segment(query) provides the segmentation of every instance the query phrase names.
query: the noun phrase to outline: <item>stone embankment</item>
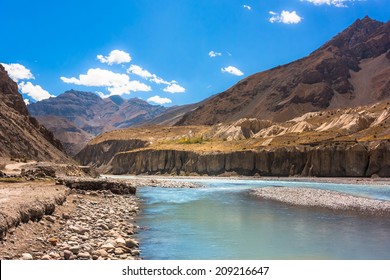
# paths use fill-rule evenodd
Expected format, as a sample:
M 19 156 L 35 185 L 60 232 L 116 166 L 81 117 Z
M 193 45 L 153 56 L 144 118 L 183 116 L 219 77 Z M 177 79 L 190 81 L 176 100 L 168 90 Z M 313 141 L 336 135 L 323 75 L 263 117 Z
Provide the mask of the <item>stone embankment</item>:
M 278 187 L 267 187 L 250 190 L 251 194 L 262 199 L 276 201 L 292 205 L 298 206 L 320 208 L 339 211 L 352 211 L 359 214 L 368 215 L 389 216 L 390 212 L 390 202 L 354 196 L 334 191 L 306 188 Z
M 386 141 L 369 143 L 370 144 L 354 143 L 340 143 L 326 144 L 313 147 L 309 146 L 285 147 L 233 152 L 208 152 L 200 153 L 191 151 L 146 149 L 142 150 L 117 153 L 110 162 L 108 169 L 113 174 L 165 174 L 188 175 L 219 175 L 230 174 L 237 175 L 284 176 L 307 176 L 330 177 L 369 177 L 373 176 L 390 177 L 390 143 Z

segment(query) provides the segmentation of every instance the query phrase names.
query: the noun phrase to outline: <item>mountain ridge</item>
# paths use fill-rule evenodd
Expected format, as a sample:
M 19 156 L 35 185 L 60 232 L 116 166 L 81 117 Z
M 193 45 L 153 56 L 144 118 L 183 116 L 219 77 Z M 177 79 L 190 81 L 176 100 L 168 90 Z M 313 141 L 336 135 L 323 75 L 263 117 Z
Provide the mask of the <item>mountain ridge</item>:
M 286 121 L 307 112 L 323 110 L 329 108 L 347 108 L 355 98 L 355 91 L 358 85 L 351 80 L 353 74 L 365 69 L 368 60 L 380 59 L 383 63 L 378 63 L 382 68 L 378 70 L 378 76 L 374 76 L 370 82 L 377 84 L 384 83 L 383 87 L 375 87 L 376 91 L 372 93 L 367 93 L 369 102 L 362 101 L 353 103 L 353 107 L 366 105 L 390 98 L 390 84 L 384 74 L 390 72 L 389 58 L 390 38 L 390 22 L 382 23 L 366 17 L 356 20 L 353 24 L 306 57 L 272 69 L 254 74 L 240 81 L 235 85 L 206 102 L 194 110 L 184 115 L 177 125 L 184 125 L 203 124 L 210 125 L 224 121 L 233 121 L 244 117 L 266 119 L 274 121 Z

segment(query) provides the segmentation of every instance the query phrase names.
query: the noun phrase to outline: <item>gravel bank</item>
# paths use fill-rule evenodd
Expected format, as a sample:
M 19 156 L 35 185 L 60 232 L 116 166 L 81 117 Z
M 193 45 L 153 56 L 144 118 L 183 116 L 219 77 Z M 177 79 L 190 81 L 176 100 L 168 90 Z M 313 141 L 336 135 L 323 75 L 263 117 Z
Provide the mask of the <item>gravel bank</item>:
M 71 190 L 66 202 L 61 206 L 56 208 L 53 214 L 44 216 L 40 221 L 23 224 L 10 230 L 5 238 L 1 241 L 0 254 L 0 259 L 39 259 L 43 260 L 76 259 L 82 260 L 93 259 L 97 260 L 118 259 L 124 259 L 131 260 L 139 258 L 138 242 L 134 236 L 138 228 L 133 220 L 138 212 L 138 199 L 133 195 L 116 195 L 107 190 L 97 191 Z
M 350 211 L 357 212 L 361 214 L 377 215 L 382 216 L 390 216 L 390 201 L 383 201 L 354 196 L 334 191 L 306 188 L 278 187 L 268 187 L 251 190 L 251 194 L 263 199 L 276 201 L 298 206 L 322 208 L 340 211 Z

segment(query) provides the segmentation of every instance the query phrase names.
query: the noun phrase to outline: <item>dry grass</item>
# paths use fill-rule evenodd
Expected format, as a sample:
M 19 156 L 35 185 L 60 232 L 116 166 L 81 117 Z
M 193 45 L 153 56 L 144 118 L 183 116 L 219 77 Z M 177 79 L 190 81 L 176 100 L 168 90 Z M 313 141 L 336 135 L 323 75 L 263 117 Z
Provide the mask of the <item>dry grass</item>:
M 209 138 L 203 136 L 210 133 L 212 127 L 208 126 L 179 126 L 175 127 L 165 126 L 150 126 L 112 131 L 96 137 L 90 144 L 96 144 L 108 140 L 123 140 L 138 139 L 150 142 L 149 147 L 138 150 L 150 149 L 163 150 L 183 150 L 199 152 L 226 152 L 248 150 L 255 150 L 261 148 L 269 148 L 304 145 L 315 145 L 336 142 L 362 142 L 380 140 L 390 140 L 390 119 L 375 126 L 355 132 L 350 132 L 346 129 L 340 130 L 337 128 L 319 132 L 314 130 L 310 131 L 294 132 L 277 135 L 240 140 L 226 141 L 226 138 Z M 302 116 L 299 121 L 292 122 L 278 123 L 279 126 L 288 128 L 303 121 L 316 128 L 324 124 L 328 124 L 333 121 L 337 121 L 346 114 L 359 115 L 363 112 L 369 115 L 378 116 L 384 112 L 389 108 L 388 102 L 383 102 L 373 105 L 352 109 L 340 110 L 342 109 L 312 113 Z

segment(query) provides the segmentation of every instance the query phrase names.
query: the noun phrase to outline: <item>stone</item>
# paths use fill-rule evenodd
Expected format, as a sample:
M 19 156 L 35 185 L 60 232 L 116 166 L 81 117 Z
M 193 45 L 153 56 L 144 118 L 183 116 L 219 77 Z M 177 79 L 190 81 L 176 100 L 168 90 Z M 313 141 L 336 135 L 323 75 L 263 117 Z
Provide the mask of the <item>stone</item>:
M 122 255 L 124 253 L 122 249 L 120 248 L 115 248 L 114 253 L 116 255 Z
M 73 246 L 69 248 L 69 251 L 73 252 L 72 253 L 77 255 L 78 254 L 80 250 L 80 246 L 76 245 L 77 246 Z
M 63 252 L 65 261 L 66 260 L 69 260 L 70 258 L 73 254 L 72 252 L 68 250 L 64 250 Z
M 71 216 L 69 214 L 65 213 L 63 213 L 62 216 L 63 219 L 67 220 L 71 219 Z
M 54 223 L 56 220 L 53 216 L 45 216 L 45 219 L 50 222 Z
M 50 251 L 49 256 L 54 259 L 59 259 L 61 257 L 60 254 L 59 254 L 55 252 L 51 252 Z
M 99 256 L 103 257 L 107 257 L 108 255 L 107 251 L 103 249 L 100 249 L 96 251 L 96 254 Z
M 27 253 L 23 253 L 21 257 L 22 260 L 33 260 L 33 256 L 31 254 Z
M 110 243 L 106 243 L 102 245 L 101 248 L 102 249 L 110 250 L 111 249 L 115 249 L 115 246 Z
M 46 254 L 47 255 L 43 255 L 41 258 L 41 260 L 51 260 L 51 257 L 50 256 Z
M 53 237 L 51 238 L 49 238 L 48 241 L 51 245 L 56 246 L 58 241 L 58 239 Z
M 121 237 L 120 237 L 115 240 L 117 244 L 126 245 L 126 241 Z
M 80 253 L 76 256 L 80 259 L 90 259 L 91 257 L 90 253 L 86 252 L 82 252 Z
M 89 229 L 77 226 L 69 226 L 69 228 L 70 230 L 79 234 L 83 234 L 89 231 Z
M 131 248 L 136 247 L 140 246 L 139 245 L 138 241 L 137 241 L 133 239 L 126 239 L 125 243 L 126 247 Z

